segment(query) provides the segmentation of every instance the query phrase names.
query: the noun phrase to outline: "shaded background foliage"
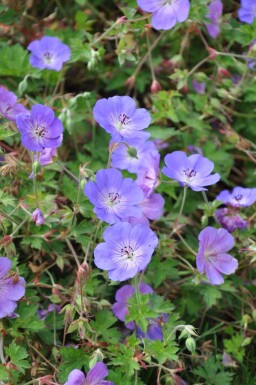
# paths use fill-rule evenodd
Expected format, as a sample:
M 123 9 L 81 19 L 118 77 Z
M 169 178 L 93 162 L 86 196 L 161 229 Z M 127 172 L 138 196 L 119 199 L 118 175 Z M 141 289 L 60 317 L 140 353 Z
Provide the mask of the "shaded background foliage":
M 89 364 L 104 356 L 110 369 L 110 380 L 118 384 L 156 384 L 159 367 L 145 368 L 140 341 L 133 336 L 127 338 L 125 344 L 121 323 L 117 323 L 111 310 L 117 286 L 109 284 L 104 273 L 95 268 L 92 258 L 95 245 L 100 242 L 104 224 L 98 223 L 88 201 L 69 172 L 81 181 L 86 177 L 86 166 L 95 172 L 107 166 L 109 137 L 94 123 L 92 110 L 97 98 L 128 94 L 138 100 L 139 105 L 150 110 L 153 119 L 149 130 L 153 139 L 160 139 L 169 146 L 161 151 L 162 156 L 176 150 L 185 150 L 192 144 L 201 148 L 204 155 L 215 163 L 215 171 L 221 173 L 221 182 L 209 189 L 208 197 L 211 202 L 222 189 L 239 185 L 255 187 L 255 110 L 256 92 L 255 73 L 241 55 L 256 56 L 249 46 L 256 34 L 256 22 L 247 26 L 236 19 L 240 2 L 224 1 L 224 12 L 219 39 L 213 40 L 208 36 L 205 26 L 208 0 L 192 0 L 189 20 L 164 33 L 149 57 L 148 52 L 161 34 L 148 26 L 150 19 L 118 23 L 106 34 L 102 36 L 123 14 L 128 20 L 142 17 L 135 1 L 3 1 L 0 6 L 0 71 L 1 83 L 17 94 L 24 105 L 30 108 L 35 102 L 50 105 L 65 125 L 64 142 L 58 153 L 58 160 L 44 169 L 37 177 L 41 206 L 47 220 L 43 226 L 36 227 L 28 215 L 35 209 L 35 199 L 31 180 L 27 178 L 31 171 L 31 158 L 20 142 L 20 136 L 11 125 L 2 120 L 0 128 L 1 156 L 6 156 L 2 166 L 0 213 L 1 217 L 1 254 L 11 257 L 14 266 L 27 281 L 26 297 L 18 306 L 19 319 L 3 319 L 0 325 L 4 341 L 6 363 L 0 366 L 0 378 L 3 383 L 22 384 L 49 375 L 57 382 L 64 383 L 70 371 L 75 368 L 88 370 Z M 182 339 L 174 341 L 165 349 L 161 343 L 147 344 L 144 351 L 152 358 L 151 365 L 157 362 L 169 369 L 174 369 L 189 384 L 255 384 L 255 242 L 255 217 L 253 207 L 245 211 L 250 225 L 248 229 L 235 233 L 236 245 L 233 255 L 239 259 L 239 271 L 219 287 L 196 284 L 196 273 L 180 262 L 179 255 L 195 266 L 195 258 L 176 236 L 169 237 L 181 204 L 182 192 L 176 183 L 167 183 L 167 178 L 160 176 L 163 181 L 157 189 L 166 199 L 164 218 L 151 226 L 159 236 L 160 244 L 144 278 L 157 291 L 156 310 L 168 309 L 171 315 L 166 328 L 172 329 L 179 324 L 177 312 L 185 324 L 196 326 L 199 336 L 195 338 L 197 347 L 191 354 Z M 26 46 L 43 35 L 56 36 L 71 47 L 72 57 L 61 73 L 38 70 L 30 66 Z M 192 249 L 197 250 L 197 235 L 206 224 L 215 225 L 213 214 L 217 206 L 204 204 L 200 195 L 190 190 L 179 229 Z M 72 256 L 74 250 L 82 262 L 85 255 L 92 272 L 77 273 Z M 46 308 L 50 303 L 61 304 L 62 312 L 50 312 L 45 320 L 38 320 L 37 309 Z M 206 83 L 206 92 L 202 95 L 195 92 L 192 86 L 193 78 Z M 175 384 L 174 376 L 162 368 L 162 384 Z M 230 368 L 223 367 L 222 358 L 224 351 L 232 357 Z M 162 89 L 152 93 L 152 70 Z M 135 313 L 138 305 L 134 302 L 131 306 Z M 146 313 L 136 317 L 146 319 Z M 219 52 L 209 51 L 209 47 Z

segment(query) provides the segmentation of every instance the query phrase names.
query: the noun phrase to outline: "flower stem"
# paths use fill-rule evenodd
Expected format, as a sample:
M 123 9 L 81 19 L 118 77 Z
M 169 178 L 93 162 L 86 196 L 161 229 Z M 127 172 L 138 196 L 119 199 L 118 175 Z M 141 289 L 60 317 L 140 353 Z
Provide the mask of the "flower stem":
M 1 331 L 0 334 L 0 359 L 2 364 L 6 363 L 5 362 L 5 359 L 3 351 L 3 340 L 4 342 L 3 336 Z
M 187 192 L 187 187 L 185 184 L 183 191 L 183 196 L 181 205 L 177 219 L 178 222 L 182 214 L 184 208 Z
M 182 236 L 182 235 L 177 232 L 178 237 L 179 237 L 182 242 L 192 254 L 196 256 L 197 254 L 188 244 Z M 189 263 L 190 267 L 194 269 L 192 266 L 192 264 L 191 266 L 188 261 L 187 263 L 188 265 Z
M 68 238 L 65 238 L 66 244 L 67 242 L 68 247 L 72 254 L 76 262 L 78 269 L 80 268 L 80 263 L 77 255 L 71 243 Z
M 57 162 L 62 169 L 64 171 L 75 181 L 79 184 L 79 178 L 78 178 L 70 171 L 58 160 L 57 161 Z

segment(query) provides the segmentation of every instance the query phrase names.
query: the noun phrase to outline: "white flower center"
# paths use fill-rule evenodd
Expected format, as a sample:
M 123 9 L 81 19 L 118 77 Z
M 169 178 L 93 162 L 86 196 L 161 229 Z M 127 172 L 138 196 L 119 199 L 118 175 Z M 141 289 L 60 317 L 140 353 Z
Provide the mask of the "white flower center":
M 129 246 L 123 246 L 120 251 L 121 251 L 122 256 L 126 258 L 127 259 L 132 261 L 134 256 L 134 250 L 131 246 L 127 245 Z
M 45 52 L 43 56 L 44 58 L 44 62 L 47 64 L 52 64 L 53 60 L 53 54 L 49 52 Z
M 108 195 L 108 205 L 111 206 L 111 207 L 116 205 L 120 203 L 121 199 L 121 195 L 119 193 L 115 192 L 110 192 Z

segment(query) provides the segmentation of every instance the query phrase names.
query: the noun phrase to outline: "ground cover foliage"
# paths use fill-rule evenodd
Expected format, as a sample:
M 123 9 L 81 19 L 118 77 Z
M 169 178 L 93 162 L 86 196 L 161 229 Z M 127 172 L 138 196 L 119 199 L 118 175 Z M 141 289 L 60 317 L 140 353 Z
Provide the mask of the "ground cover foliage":
M 0 13 L 0 256 L 0 385 L 43 385 L 58 384 L 79 385 L 116 384 L 135 385 L 255 384 L 256 285 L 255 202 L 255 113 L 256 88 L 254 68 L 256 28 L 255 15 L 245 0 L 246 16 L 239 1 L 225 0 L 212 11 L 208 0 L 183 1 L 190 13 L 186 18 L 183 12 L 170 28 L 158 28 L 159 21 L 143 1 L 128 0 L 116 1 L 62 0 L 1 1 Z M 59 53 L 62 59 L 51 69 L 52 57 L 44 55 L 46 68 L 38 68 L 38 58 L 30 59 L 39 47 L 30 44 L 46 36 L 57 38 L 69 48 L 61 46 Z M 120 252 L 115 247 L 124 239 L 129 239 Z M 107 119 L 116 113 L 118 126 Z M 135 102 L 144 118 L 136 118 Z M 45 123 L 32 126 L 42 115 Z M 7 92 L 13 92 L 19 99 L 13 101 Z M 146 139 L 148 148 L 140 150 Z M 232 190 L 239 186 L 250 190 Z M 143 256 L 137 264 L 138 253 Z

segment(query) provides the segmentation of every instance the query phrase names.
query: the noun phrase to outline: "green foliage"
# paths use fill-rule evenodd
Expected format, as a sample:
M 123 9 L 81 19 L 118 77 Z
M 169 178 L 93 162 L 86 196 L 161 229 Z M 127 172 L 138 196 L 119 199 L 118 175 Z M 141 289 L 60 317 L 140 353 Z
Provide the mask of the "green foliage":
M 28 354 L 25 348 L 16 344 L 13 341 L 5 350 L 9 357 L 11 362 L 16 368 L 19 372 L 24 373 L 26 368 L 27 370 L 31 365 L 29 361 L 27 360 Z
M 214 357 L 212 356 L 205 361 L 201 361 L 200 366 L 199 368 L 193 369 L 193 373 L 197 376 L 198 376 L 198 380 L 204 379 L 203 380 L 209 385 L 224 385 L 222 384 L 228 385 L 232 384 L 233 378 L 233 373 L 227 372 L 229 371 L 224 371 L 224 369 L 220 362 L 221 361 L 216 361 Z

